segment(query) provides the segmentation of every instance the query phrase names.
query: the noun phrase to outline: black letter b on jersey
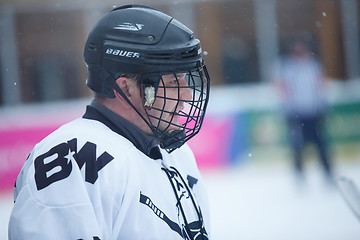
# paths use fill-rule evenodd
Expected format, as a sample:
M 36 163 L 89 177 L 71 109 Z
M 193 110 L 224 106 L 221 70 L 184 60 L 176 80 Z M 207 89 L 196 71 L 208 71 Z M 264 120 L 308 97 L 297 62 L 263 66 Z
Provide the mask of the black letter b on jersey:
M 51 149 L 46 153 L 37 157 L 34 162 L 35 166 L 35 180 L 38 190 L 42 189 L 57 181 L 61 180 L 69 176 L 72 170 L 72 165 L 71 160 L 75 152 L 71 151 L 69 144 L 65 143 L 56 146 Z

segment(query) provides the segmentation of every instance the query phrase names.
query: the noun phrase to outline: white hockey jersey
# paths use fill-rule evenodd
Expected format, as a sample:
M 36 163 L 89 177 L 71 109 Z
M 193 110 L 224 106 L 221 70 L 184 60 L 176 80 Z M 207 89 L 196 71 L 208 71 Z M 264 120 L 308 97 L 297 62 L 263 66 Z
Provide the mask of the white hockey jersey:
M 136 239 L 142 240 L 151 239 L 192 239 L 197 240 L 208 239 L 209 221 L 207 201 L 202 180 L 193 155 L 189 147 L 185 145 L 170 154 L 161 149 L 162 159 L 152 159 L 137 148 L 128 139 L 114 131 L 101 121 L 79 118 L 61 127 L 36 145 L 26 161 L 17 179 L 14 192 L 15 202 L 9 221 L 9 240 L 33 240 L 52 239 L 56 240 Z

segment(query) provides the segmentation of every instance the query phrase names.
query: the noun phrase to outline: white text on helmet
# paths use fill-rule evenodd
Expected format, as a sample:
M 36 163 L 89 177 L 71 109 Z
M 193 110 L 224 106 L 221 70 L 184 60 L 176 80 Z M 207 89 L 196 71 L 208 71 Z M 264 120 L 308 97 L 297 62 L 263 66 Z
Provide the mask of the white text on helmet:
M 117 49 L 108 48 L 106 51 L 106 54 L 111 55 L 113 55 L 123 57 L 134 58 L 138 58 L 140 57 L 140 53 L 136 52 L 129 51 Z

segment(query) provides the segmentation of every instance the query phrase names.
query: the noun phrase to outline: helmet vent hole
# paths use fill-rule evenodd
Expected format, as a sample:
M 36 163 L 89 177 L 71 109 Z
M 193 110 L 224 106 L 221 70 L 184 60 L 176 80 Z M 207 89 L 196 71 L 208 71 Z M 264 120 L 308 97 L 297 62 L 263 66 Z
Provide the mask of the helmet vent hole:
M 96 44 L 92 43 L 90 43 L 88 49 L 92 51 L 97 51 L 97 47 Z
M 193 49 L 186 51 L 178 52 L 174 52 L 168 53 L 170 52 L 162 53 L 151 53 L 144 55 L 144 58 L 148 59 L 167 60 L 182 60 L 187 59 L 196 58 L 198 54 L 198 52 L 196 48 L 193 48 Z
M 198 53 L 197 52 L 196 48 L 194 48 L 188 51 L 181 52 L 181 58 L 184 59 L 196 57 Z
M 175 59 L 175 55 L 171 53 L 155 53 L 151 54 L 148 54 L 146 57 L 146 58 L 151 59 L 167 60 L 171 60 Z

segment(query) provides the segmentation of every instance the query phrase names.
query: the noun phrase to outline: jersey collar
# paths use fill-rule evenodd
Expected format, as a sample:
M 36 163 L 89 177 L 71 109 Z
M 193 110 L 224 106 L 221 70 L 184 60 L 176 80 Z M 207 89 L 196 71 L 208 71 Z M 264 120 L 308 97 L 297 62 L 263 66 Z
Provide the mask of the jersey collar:
M 109 109 L 93 100 L 90 105 L 88 105 L 85 113 L 82 117 L 86 119 L 96 120 L 103 123 L 113 131 L 124 137 L 134 144 L 135 147 L 148 156 L 153 159 L 163 159 L 161 154 L 158 146 L 159 142 L 157 138 L 153 136 L 146 135 L 145 133 L 130 122 L 113 112 Z

